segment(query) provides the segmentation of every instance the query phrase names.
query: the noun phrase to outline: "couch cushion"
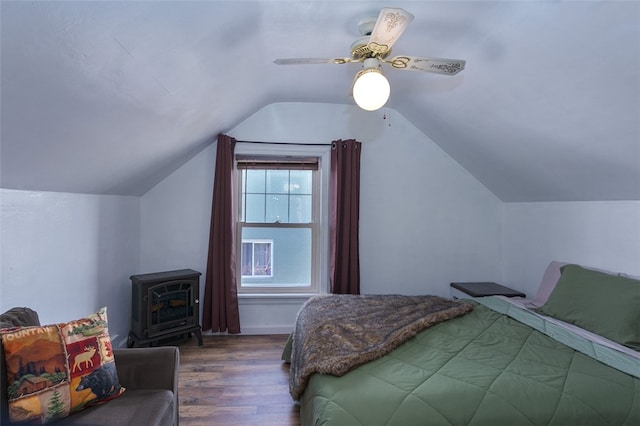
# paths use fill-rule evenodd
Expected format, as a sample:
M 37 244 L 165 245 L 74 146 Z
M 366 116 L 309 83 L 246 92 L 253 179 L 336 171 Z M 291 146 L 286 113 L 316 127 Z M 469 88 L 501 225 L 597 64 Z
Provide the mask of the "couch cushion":
M 92 407 L 63 419 L 62 425 L 99 425 L 103 424 L 120 425 L 148 425 L 169 426 L 173 424 L 174 396 L 171 391 L 158 389 L 148 389 L 134 390 L 128 389 L 122 396 L 105 404 Z
M 5 360 L 7 379 L 7 394 L 9 402 L 9 417 L 12 422 L 27 422 L 44 423 L 65 417 L 72 413 L 119 396 L 124 390 L 119 383 L 112 349 L 108 332 L 106 307 L 96 313 L 74 321 L 38 327 L 17 327 L 0 330 Z

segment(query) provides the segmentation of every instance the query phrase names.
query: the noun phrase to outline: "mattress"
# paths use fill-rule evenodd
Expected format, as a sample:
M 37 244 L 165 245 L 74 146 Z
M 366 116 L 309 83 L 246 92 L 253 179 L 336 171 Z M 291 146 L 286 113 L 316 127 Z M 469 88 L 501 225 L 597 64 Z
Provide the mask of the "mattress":
M 313 375 L 300 399 L 302 425 L 595 425 L 640 425 L 640 360 L 621 351 L 595 343 L 584 343 L 584 336 L 571 337 L 571 331 L 558 332 L 538 318 L 534 318 L 523 309 L 498 298 L 476 299 L 473 311 L 463 316 L 443 322 L 421 332 L 408 342 L 381 358 L 363 365 L 340 377 L 318 374 Z

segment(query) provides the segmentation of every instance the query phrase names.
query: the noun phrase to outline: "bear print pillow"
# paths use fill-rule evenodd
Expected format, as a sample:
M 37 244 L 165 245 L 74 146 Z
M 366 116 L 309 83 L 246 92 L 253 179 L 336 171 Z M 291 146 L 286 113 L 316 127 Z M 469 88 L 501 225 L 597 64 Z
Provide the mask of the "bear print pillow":
M 106 308 L 102 308 L 96 313 L 75 321 L 39 327 L 19 327 L 0 330 L 5 358 L 8 385 L 7 392 L 9 403 L 9 417 L 12 422 L 28 422 L 38 424 L 43 424 L 60 419 L 90 406 L 113 399 L 125 391 L 119 383 L 109 335 Z

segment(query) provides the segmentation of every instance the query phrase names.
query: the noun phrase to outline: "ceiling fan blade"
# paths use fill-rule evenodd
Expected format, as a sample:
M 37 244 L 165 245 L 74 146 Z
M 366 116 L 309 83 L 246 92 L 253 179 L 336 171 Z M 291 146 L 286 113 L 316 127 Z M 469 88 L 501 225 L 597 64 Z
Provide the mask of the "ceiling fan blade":
M 283 59 L 277 59 L 273 62 L 278 65 L 289 65 L 312 64 L 323 64 L 327 63 L 338 64 L 343 64 L 351 62 L 359 62 L 353 60 L 350 58 L 287 58 Z
M 390 51 L 393 45 L 415 17 L 412 14 L 400 8 L 383 8 L 380 13 L 370 36 L 368 44 L 369 49 L 376 54 L 380 55 Z
M 385 60 L 384 62 L 390 64 L 394 69 L 420 71 L 450 75 L 455 75 L 464 70 L 466 61 L 462 60 L 439 58 L 425 58 L 405 56 L 397 56 L 389 60 Z

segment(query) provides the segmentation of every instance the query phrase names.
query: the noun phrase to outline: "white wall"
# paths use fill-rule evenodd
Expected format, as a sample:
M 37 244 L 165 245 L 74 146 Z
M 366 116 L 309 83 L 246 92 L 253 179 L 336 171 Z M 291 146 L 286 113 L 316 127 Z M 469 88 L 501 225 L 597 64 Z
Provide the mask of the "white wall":
M 27 306 L 36 310 L 43 324 L 62 322 L 80 318 L 107 305 L 111 336 L 118 345 L 125 344 L 130 322 L 130 275 L 136 272 L 139 264 L 140 218 L 140 199 L 136 197 L 87 195 L 63 193 L 2 190 L 0 192 L 0 230 L 1 234 L 0 261 L 0 313 L 14 306 Z
M 449 294 L 448 282 L 466 280 L 497 280 L 501 277 L 502 203 L 402 116 L 390 109 L 367 113 L 352 105 L 279 103 L 266 106 L 227 133 L 239 140 L 306 143 L 328 143 L 336 139 L 355 138 L 363 143 L 362 157 L 360 222 L 362 293 Z M 211 146 L 142 197 L 142 231 L 141 273 L 187 267 L 205 272 L 215 157 L 215 146 Z M 241 326 L 244 333 L 285 332 L 290 329 L 302 300 L 277 299 L 270 302 L 250 298 L 240 300 Z
M 496 280 L 533 295 L 549 260 L 562 260 L 640 276 L 640 201 L 598 202 L 516 203 L 503 204 L 423 134 L 393 110 L 368 113 L 347 105 L 284 103 L 268 105 L 227 133 L 241 140 L 311 143 L 326 143 L 336 139 L 356 138 L 363 143 L 360 218 L 362 293 L 447 294 L 449 281 Z M 15 306 L 30 306 L 38 311 L 43 323 L 67 321 L 108 306 L 111 332 L 123 342 L 130 326 L 130 274 L 186 268 L 205 272 L 215 157 L 215 144 L 211 145 L 142 197 L 101 196 L 61 193 L 0 190 L 0 312 Z M 266 302 L 260 298 L 241 299 L 241 324 L 244 333 L 288 332 L 303 300 L 279 298 Z
M 212 144 L 144 195 L 141 200 L 141 261 L 139 273 L 147 273 L 188 268 L 204 273 L 206 267 L 214 174 L 216 153 L 216 145 Z
M 508 203 L 504 205 L 504 253 L 505 266 L 504 281 L 514 288 L 524 291 L 529 295 L 534 295 L 540 282 L 545 268 L 551 260 L 565 261 L 615 272 L 621 272 L 640 277 L 640 201 L 614 201 L 612 202 L 560 202 Z
M 216 153 L 216 145 L 212 144 L 144 195 L 141 200 L 141 261 L 138 273 L 147 273 L 180 269 L 192 269 L 202 273 L 200 280 L 200 300 L 203 301 L 210 223 L 213 183 Z M 200 314 L 204 303 L 200 303 Z
M 391 127 L 387 126 L 375 137 L 363 141 L 361 181 L 360 247 L 362 293 L 388 293 L 449 295 L 449 283 L 456 281 L 496 281 L 500 279 L 502 238 L 502 203 L 464 169 L 398 113 L 392 113 Z

